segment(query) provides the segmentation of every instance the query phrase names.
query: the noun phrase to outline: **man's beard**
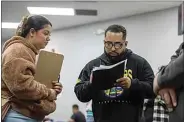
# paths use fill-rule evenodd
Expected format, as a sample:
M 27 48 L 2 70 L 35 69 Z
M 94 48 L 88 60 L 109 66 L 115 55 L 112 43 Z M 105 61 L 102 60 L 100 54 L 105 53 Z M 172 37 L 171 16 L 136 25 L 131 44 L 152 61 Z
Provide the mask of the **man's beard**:
M 107 53 L 112 57 L 115 57 L 119 55 L 120 54 L 114 51 L 112 52 Z
M 120 54 L 116 52 L 112 52 L 108 53 L 108 54 L 110 58 L 110 59 L 115 61 L 119 60 Z
M 120 61 L 121 56 L 122 55 L 116 52 L 108 52 L 110 53 L 106 53 L 110 60 L 115 63 L 116 62 Z
M 110 52 L 107 53 L 105 50 L 105 52 L 107 56 L 108 56 L 111 61 L 111 62 L 116 63 L 122 60 L 124 54 L 126 54 L 126 49 L 124 50 L 120 53 L 114 51 Z

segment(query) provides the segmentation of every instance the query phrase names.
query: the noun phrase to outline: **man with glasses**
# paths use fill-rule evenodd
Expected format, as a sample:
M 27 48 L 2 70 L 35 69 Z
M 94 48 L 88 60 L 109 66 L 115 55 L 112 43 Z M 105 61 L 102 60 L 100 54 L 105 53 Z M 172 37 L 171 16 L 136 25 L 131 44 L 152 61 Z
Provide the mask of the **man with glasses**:
M 141 118 L 142 108 L 144 98 L 150 98 L 154 97 L 154 94 L 152 88 L 154 76 L 152 69 L 149 64 L 145 59 L 138 55 L 133 53 L 130 49 L 127 49 L 127 44 L 126 37 L 127 33 L 125 28 L 120 25 L 112 25 L 107 28 L 105 32 L 104 47 L 104 53 L 99 57 L 89 62 L 82 70 L 79 76 L 78 81 L 75 86 L 74 90 L 77 97 L 81 102 L 88 102 L 92 99 L 92 109 L 95 121 L 96 122 L 139 122 Z M 92 77 L 91 73 L 94 67 L 97 67 L 101 65 L 106 65 L 106 66 L 115 64 L 123 60 L 127 60 L 126 69 L 124 70 L 124 74 L 122 74 L 122 77 L 116 80 L 114 87 L 104 90 L 95 89 L 92 84 Z

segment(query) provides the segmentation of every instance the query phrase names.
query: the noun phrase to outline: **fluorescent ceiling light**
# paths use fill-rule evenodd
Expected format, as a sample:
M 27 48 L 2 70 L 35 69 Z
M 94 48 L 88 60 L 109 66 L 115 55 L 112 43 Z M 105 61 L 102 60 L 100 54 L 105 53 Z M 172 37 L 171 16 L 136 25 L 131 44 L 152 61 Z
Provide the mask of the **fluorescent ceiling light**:
M 18 27 L 19 23 L 7 22 L 2 22 L 2 28 L 6 28 L 15 29 Z
M 48 15 L 68 15 L 72 16 L 75 15 L 74 9 L 72 8 L 58 8 L 44 7 L 27 7 L 28 10 L 30 14 L 35 14 L 39 15 L 37 14 Z

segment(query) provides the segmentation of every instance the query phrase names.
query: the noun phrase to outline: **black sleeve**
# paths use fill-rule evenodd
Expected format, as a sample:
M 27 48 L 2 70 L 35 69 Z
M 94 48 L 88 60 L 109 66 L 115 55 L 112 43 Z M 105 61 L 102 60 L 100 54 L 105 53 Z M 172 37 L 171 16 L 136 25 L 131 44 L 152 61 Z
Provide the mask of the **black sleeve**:
M 93 93 L 94 95 L 93 91 L 94 91 L 90 82 L 91 69 L 88 63 L 83 69 L 80 74 L 78 80 L 78 81 L 75 86 L 74 91 L 79 101 L 84 102 L 89 102 L 92 98 Z
M 175 52 L 175 54 L 171 56 L 171 62 L 178 58 L 182 52 L 182 49 L 184 45 L 184 41 Z
M 158 73 L 158 78 L 157 78 L 159 86 L 162 88 L 165 87 L 172 87 L 174 86 L 176 88 L 180 87 L 183 83 L 184 85 L 183 77 L 184 79 L 184 53 L 183 51 L 184 49 L 181 49 L 180 54 L 178 57 L 174 57 L 176 58 L 172 61 L 164 68 Z
M 145 60 L 144 61 L 143 65 L 141 69 L 142 70 L 141 73 L 138 74 L 141 76 L 137 76 L 141 79 L 132 79 L 132 82 L 131 89 L 138 92 L 143 98 L 147 98 L 147 99 L 156 97 L 154 96 L 153 87 L 154 74 L 152 69 L 149 63 Z

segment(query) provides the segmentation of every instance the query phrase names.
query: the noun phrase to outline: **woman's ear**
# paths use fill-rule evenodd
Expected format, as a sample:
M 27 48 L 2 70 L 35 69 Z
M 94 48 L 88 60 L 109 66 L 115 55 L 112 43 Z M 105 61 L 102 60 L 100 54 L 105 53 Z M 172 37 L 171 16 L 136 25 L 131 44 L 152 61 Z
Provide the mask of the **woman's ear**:
M 31 28 L 30 31 L 30 36 L 33 37 L 34 36 L 36 32 L 34 28 Z

